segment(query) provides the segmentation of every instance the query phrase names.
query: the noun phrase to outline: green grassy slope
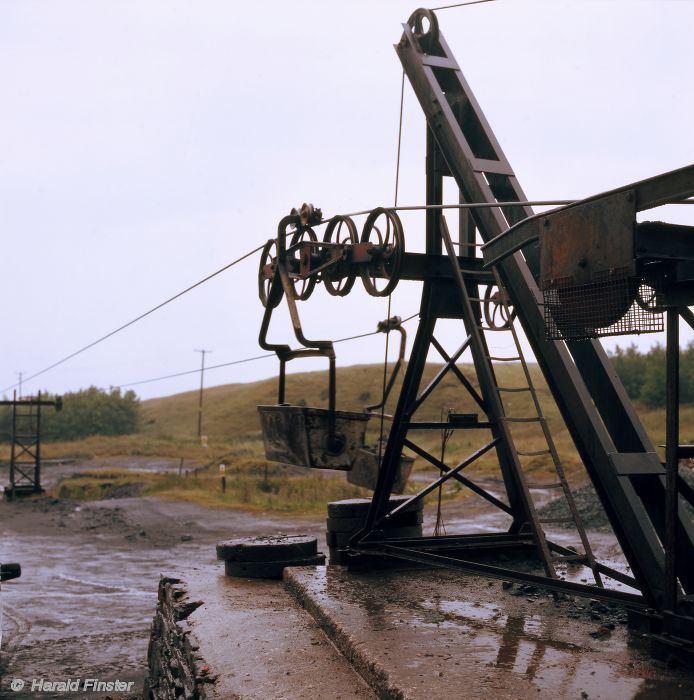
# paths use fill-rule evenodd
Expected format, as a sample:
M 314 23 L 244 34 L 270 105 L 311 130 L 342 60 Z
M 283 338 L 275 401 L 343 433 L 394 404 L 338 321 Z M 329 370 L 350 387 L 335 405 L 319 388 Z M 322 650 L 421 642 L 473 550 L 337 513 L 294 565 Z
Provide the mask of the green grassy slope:
M 277 380 L 272 378 L 252 383 L 225 385 L 206 389 L 204 393 L 204 432 L 212 440 L 227 440 L 260 435 L 256 405 L 273 404 L 277 402 Z M 197 427 L 198 391 L 194 391 L 145 401 L 141 405 L 142 423 L 147 432 L 154 431 L 182 437 L 194 437 Z M 383 370 L 382 365 L 358 365 L 337 369 L 337 403 L 339 409 L 361 411 L 366 404 L 378 402 L 382 394 Z M 451 408 L 458 412 L 478 413 L 479 409 L 455 377 L 449 372 L 416 416 L 426 419 L 439 419 L 441 410 Z M 327 371 L 287 375 L 286 399 L 293 404 L 304 402 L 308 406 L 327 406 Z M 523 386 L 522 369 L 517 365 L 510 364 L 497 369 L 498 383 L 503 386 Z M 557 411 L 537 367 L 531 365 L 530 370 L 547 414 L 551 418 L 557 416 Z M 516 415 L 529 415 L 532 410 L 529 393 L 511 395 L 508 409 Z M 401 386 L 402 374 L 393 390 L 387 409 L 392 411 Z M 423 386 L 428 383 L 440 366 L 427 365 Z M 471 368 L 463 365 L 463 371 L 477 387 Z
M 272 378 L 256 382 L 215 387 L 205 390 L 203 432 L 208 435 L 210 443 L 231 444 L 241 441 L 256 442 L 260 437 L 256 405 L 276 403 L 277 380 Z M 178 440 L 182 438 L 193 439 L 196 431 L 198 393 L 196 391 L 142 402 L 143 432 L 147 435 L 166 435 Z M 382 365 L 358 365 L 337 369 L 337 404 L 339 409 L 361 411 L 365 405 L 379 400 L 383 381 Z M 562 459 L 569 470 L 574 470 L 580 463 L 567 430 L 538 367 L 531 364 L 529 368 L 544 413 L 547 418 Z M 417 419 L 439 419 L 442 411 L 452 409 L 460 413 L 478 413 L 479 409 L 454 376 L 449 373 L 418 412 Z M 303 401 L 307 406 L 327 406 L 327 372 L 310 372 L 287 376 L 287 399 L 292 405 Z M 647 409 L 637 403 L 636 410 L 656 445 L 664 441 L 664 415 L 662 409 Z M 537 425 L 521 424 L 513 429 L 520 450 L 533 451 L 545 447 Z M 504 394 L 507 415 L 519 417 L 534 415 L 531 397 L 528 392 Z M 463 453 L 484 443 L 482 433 L 458 430 L 450 441 L 448 450 Z M 516 364 L 510 363 L 496 367 L 498 384 L 505 387 L 519 387 L 524 385 L 522 368 Z M 417 441 L 435 453 L 440 449 L 440 435 L 436 432 L 417 435 Z M 682 410 L 683 440 L 694 441 L 694 435 L 685 434 L 687 425 L 693 425 L 694 407 L 685 405 Z M 546 458 L 529 458 L 524 465 L 531 470 L 545 466 Z M 387 410 L 392 413 L 401 385 L 402 374 L 391 395 Z M 422 386 L 426 385 L 441 366 L 428 364 Z M 461 368 L 475 386 L 474 373 L 471 367 L 462 364 Z M 370 425 L 370 436 L 373 441 L 379 422 L 374 419 Z

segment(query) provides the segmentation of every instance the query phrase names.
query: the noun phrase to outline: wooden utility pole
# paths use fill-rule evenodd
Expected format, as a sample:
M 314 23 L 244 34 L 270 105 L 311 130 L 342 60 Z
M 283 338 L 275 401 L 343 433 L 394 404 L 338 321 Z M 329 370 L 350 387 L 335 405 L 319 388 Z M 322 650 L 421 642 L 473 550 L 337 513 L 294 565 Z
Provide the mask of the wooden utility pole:
M 195 349 L 195 351 L 201 353 L 201 363 L 200 380 L 199 401 L 198 413 L 197 432 L 197 436 L 200 440 L 202 433 L 202 422 L 203 400 L 204 373 L 205 365 L 205 354 L 213 351 L 205 349 Z

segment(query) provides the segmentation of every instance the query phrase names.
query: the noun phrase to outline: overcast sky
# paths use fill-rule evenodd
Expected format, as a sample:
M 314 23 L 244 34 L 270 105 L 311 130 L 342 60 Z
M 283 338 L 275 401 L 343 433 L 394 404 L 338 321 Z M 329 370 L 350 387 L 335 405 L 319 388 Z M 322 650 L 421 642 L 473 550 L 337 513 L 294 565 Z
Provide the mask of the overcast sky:
M 65 1 L 0 0 L 0 223 L 2 234 L 0 389 L 36 372 L 113 329 L 275 235 L 278 220 L 293 207 L 310 200 L 329 214 L 393 204 L 401 68 L 393 48 L 415 4 L 397 1 L 309 2 Z M 439 12 L 440 26 L 529 198 L 580 198 L 694 162 L 691 29 L 694 25 L 694 3 L 686 1 L 499 1 Z M 199 367 L 198 347 L 212 349 L 207 363 L 223 363 L 260 354 L 257 339 L 262 310 L 256 294 L 256 255 L 141 322 L 24 386 L 26 390 L 63 392 L 93 385 L 108 387 Z M 387 300 L 368 297 L 358 282 L 348 298 L 336 300 L 319 287 L 301 308 L 308 337 L 337 338 L 372 330 L 387 313 Z M 408 86 L 405 101 L 400 204 L 424 203 L 424 119 Z M 252 380 L 276 374 L 277 361 L 270 359 L 207 372 L 206 385 Z M 339 365 L 383 361 L 383 336 L 337 345 Z M 143 398 L 196 388 L 197 375 L 134 387 Z M 418 310 L 418 285 L 401 285 L 393 296 L 392 312 L 406 317 Z M 421 217 L 405 217 L 408 250 L 422 250 Z M 694 206 L 662 209 L 653 217 L 693 224 Z M 287 324 L 279 318 L 271 338 L 290 340 Z M 320 360 L 293 363 L 293 372 L 323 366 Z M 642 336 L 638 343 L 646 348 L 659 337 Z M 461 330 L 450 328 L 447 337 L 453 345 Z

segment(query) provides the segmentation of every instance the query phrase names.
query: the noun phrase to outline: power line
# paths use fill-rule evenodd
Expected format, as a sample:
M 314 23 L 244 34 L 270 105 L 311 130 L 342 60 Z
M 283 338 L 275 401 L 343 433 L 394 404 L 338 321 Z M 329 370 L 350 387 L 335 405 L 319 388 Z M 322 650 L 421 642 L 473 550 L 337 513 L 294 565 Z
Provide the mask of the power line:
M 162 376 L 132 382 L 113 385 L 119 388 L 129 387 L 183 376 L 200 373 L 202 369 L 198 368 L 196 369 L 188 370 Z M 214 365 L 210 365 L 205 368 L 208 371 L 221 368 L 276 356 L 274 353 L 266 353 L 266 354 Z
M 127 383 L 116 384 L 114 387 L 123 388 L 175 378 L 200 373 L 202 369 L 199 368 L 151 378 Z M 213 365 L 206 366 L 205 371 L 213 370 L 272 357 L 276 357 L 276 353 L 265 353 L 265 354 Z M 334 340 L 333 344 L 349 341 L 366 337 L 382 332 L 377 330 L 365 333 Z M 419 315 L 419 311 L 404 319 L 401 323 L 405 323 Z
M 102 342 L 134 324 L 213 278 L 259 251 L 265 246 L 263 244 L 245 254 L 183 290 L 117 328 L 37 372 L 22 381 L 27 382 L 49 371 Z M 18 386 L 18 382 L 1 390 L 1 394 Z
M 431 11 L 435 11 L 454 8 L 491 2 L 496 0 L 469 0 L 469 1 L 461 3 L 454 4 L 432 8 L 430 8 Z

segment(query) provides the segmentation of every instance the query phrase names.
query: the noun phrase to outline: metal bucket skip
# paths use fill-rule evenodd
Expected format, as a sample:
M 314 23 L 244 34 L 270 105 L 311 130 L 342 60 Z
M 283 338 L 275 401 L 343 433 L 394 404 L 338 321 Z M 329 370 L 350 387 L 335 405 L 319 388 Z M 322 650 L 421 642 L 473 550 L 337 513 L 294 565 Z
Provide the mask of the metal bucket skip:
M 375 449 L 371 448 L 361 448 L 358 452 L 351 471 L 347 474 L 347 481 L 352 484 L 375 490 L 379 471 L 379 459 Z M 406 455 L 401 455 L 398 468 L 392 489 L 392 493 L 403 493 L 413 465 L 414 458 Z
M 352 466 L 359 450 L 363 445 L 369 414 L 344 411 L 334 411 L 334 440 L 329 440 L 331 412 L 327 409 L 285 405 L 265 405 L 258 408 L 267 459 L 297 466 L 348 471 Z

